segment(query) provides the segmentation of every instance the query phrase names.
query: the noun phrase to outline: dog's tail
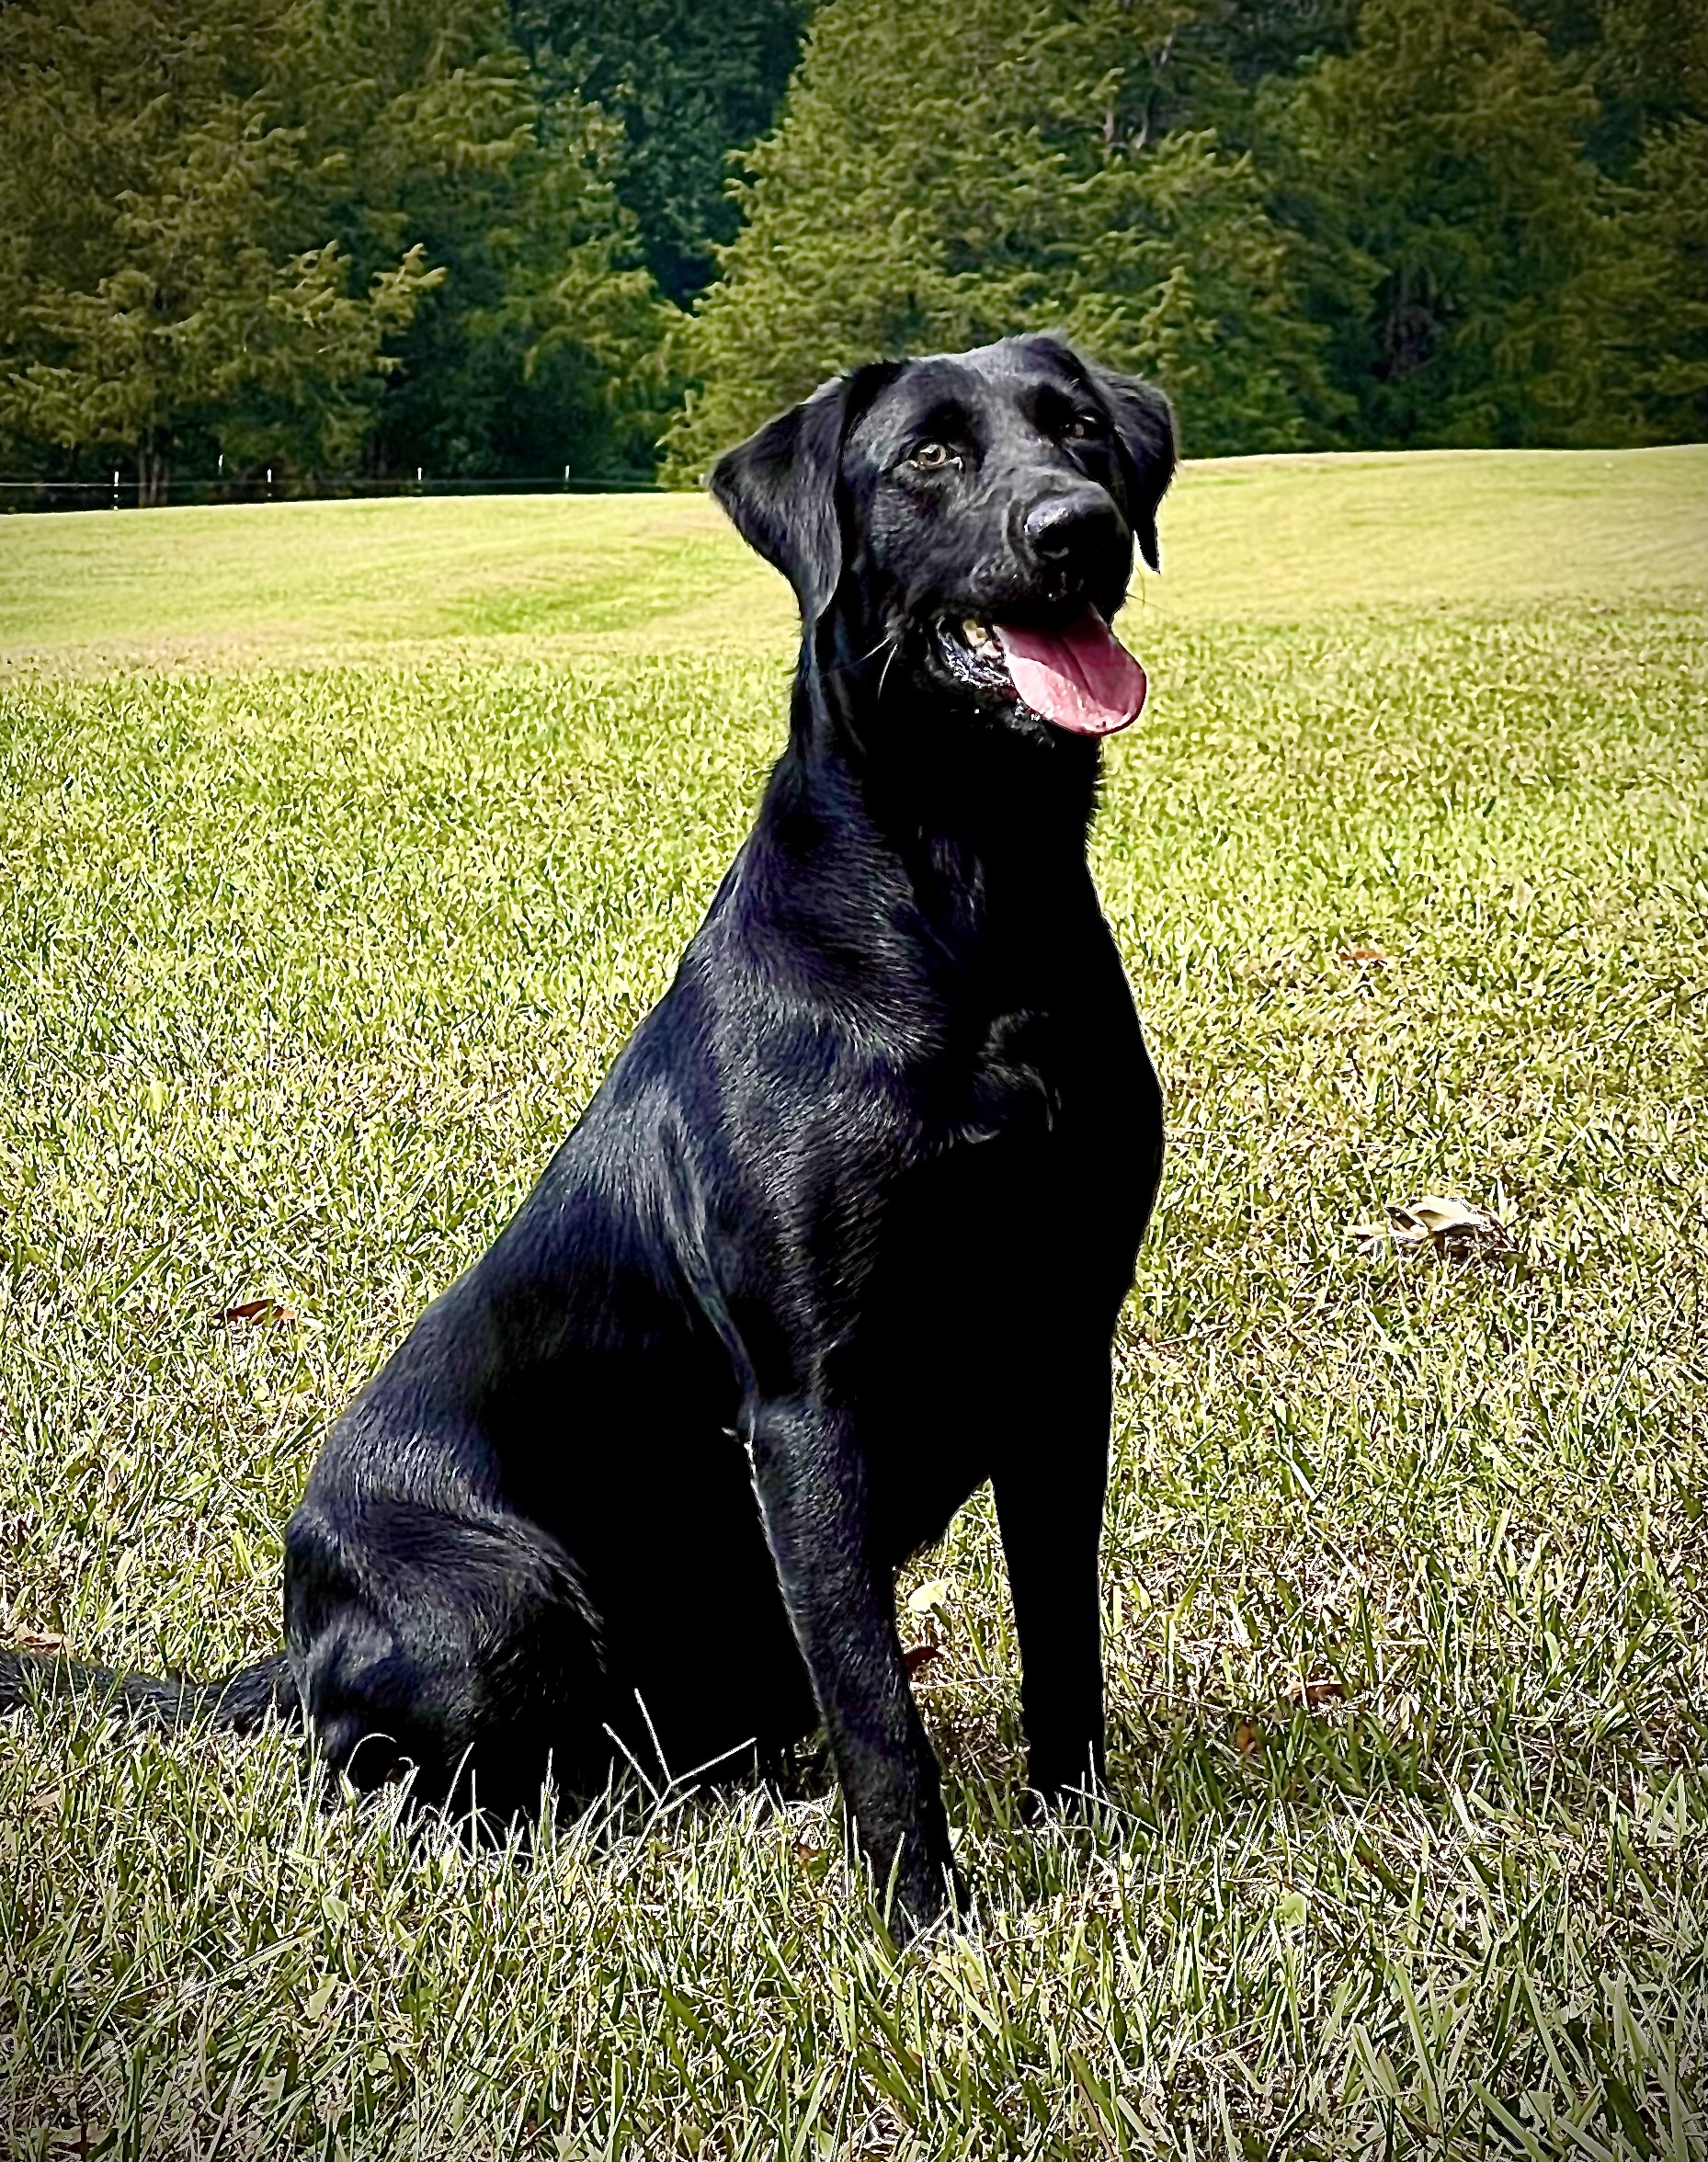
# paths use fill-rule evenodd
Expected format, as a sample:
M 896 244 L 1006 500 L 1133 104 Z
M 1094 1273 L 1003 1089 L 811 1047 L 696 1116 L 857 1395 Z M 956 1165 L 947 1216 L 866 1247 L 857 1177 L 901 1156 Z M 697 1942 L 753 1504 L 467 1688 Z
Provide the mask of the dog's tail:
M 120 1674 L 99 1667 L 33 1654 L 0 1654 L 0 1713 L 31 1706 L 51 1698 L 74 1696 L 143 1724 L 176 1728 L 203 1722 L 228 1732 L 252 1733 L 275 1715 L 295 1724 L 302 1720 L 301 1696 L 287 1655 L 283 1651 L 220 1680 L 204 1682 Z

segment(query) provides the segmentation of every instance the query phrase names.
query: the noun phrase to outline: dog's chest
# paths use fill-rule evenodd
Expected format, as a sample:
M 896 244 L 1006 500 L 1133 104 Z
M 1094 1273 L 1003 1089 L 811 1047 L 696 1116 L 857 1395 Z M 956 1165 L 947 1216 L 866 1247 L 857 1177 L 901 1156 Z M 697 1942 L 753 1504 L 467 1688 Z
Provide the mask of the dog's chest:
M 1097 1118 L 1122 1086 L 1126 1067 L 1143 1054 L 1130 996 L 1119 974 L 1099 976 L 1070 948 L 1067 953 L 1023 952 L 1012 965 L 960 986 L 942 1009 L 939 1056 L 924 1100 L 935 1146 L 979 1145 L 1007 1135 L 1041 1137 Z
M 951 1061 L 945 1081 L 941 1140 L 950 1145 L 979 1144 L 1013 1132 L 1045 1133 L 1060 1120 L 1071 1093 L 1068 1056 L 1061 1028 L 1050 1014 L 1033 1007 L 1019 1007 L 997 1011 L 985 1018 L 965 1046 L 962 1059 Z
M 933 968 L 925 1004 L 935 1007 L 931 1069 L 918 1096 L 931 1149 L 986 1144 L 1007 1134 L 1041 1136 L 1096 1109 L 1110 1067 L 1138 1048 L 1130 995 L 1121 975 L 1084 874 L 1034 889 L 958 860 L 937 899 L 933 941 L 948 960 L 940 973 Z
M 890 1186 L 882 1206 L 887 1267 L 907 1284 L 898 1302 L 907 1307 L 934 1282 L 932 1302 L 941 1311 L 941 1285 L 1021 1281 L 1041 1252 L 1053 1255 L 1065 1280 L 1085 1269 L 1092 1278 L 1126 1277 L 1148 1203 L 1158 1149 L 1155 1081 L 1129 991 L 1118 970 L 1101 972 L 1064 963 L 1049 981 L 1040 970 L 1000 987 L 1015 995 L 958 1004 L 940 1059 L 917 1100 L 923 1118 L 920 1152 Z
M 954 1503 L 985 1473 L 983 1439 L 1043 1388 L 1064 1346 L 1104 1332 L 1129 1283 L 1155 1170 L 1156 1138 L 1140 1073 L 1125 1071 L 1126 1035 L 1112 1030 L 1094 1068 L 1087 1044 L 1041 1013 L 1021 1008 L 994 1014 L 957 1079 L 953 1112 L 938 1125 L 934 1146 L 888 1185 L 876 1214 L 871 1262 L 850 1339 L 856 1393 L 882 1407 L 871 1445 L 888 1455 L 871 1473 L 885 1492 L 923 1477 L 927 1464 L 939 1464 Z M 897 1552 L 940 1530 L 897 1504 Z M 1099 1075 L 1110 1094 L 1093 1095 Z

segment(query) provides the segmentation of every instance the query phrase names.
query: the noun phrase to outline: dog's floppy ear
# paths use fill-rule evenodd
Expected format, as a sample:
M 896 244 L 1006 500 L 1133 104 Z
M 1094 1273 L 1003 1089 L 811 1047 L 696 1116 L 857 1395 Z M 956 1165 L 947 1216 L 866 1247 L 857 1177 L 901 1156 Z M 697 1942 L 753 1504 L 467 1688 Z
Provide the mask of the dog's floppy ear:
M 1178 456 L 1173 410 L 1165 393 L 1139 377 L 1122 375 L 1094 365 L 1087 370 L 1109 409 L 1121 451 L 1129 501 L 1129 517 L 1138 549 L 1153 572 L 1160 568 L 1156 511 L 1175 473 Z
M 826 382 L 802 404 L 777 416 L 720 459 L 708 476 L 711 492 L 748 545 L 787 577 L 795 590 L 803 622 L 810 627 L 831 599 L 842 575 L 842 549 L 837 501 L 837 473 L 856 376 L 841 376 Z

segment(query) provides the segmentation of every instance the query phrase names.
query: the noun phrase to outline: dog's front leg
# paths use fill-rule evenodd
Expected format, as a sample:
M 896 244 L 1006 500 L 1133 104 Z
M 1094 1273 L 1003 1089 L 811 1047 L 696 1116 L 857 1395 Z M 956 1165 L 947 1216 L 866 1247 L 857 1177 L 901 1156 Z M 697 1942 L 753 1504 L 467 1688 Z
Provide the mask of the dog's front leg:
M 1099 1558 L 1107 1477 L 1110 1394 L 1107 1352 L 1087 1358 L 1076 1388 L 1041 1409 L 1000 1461 L 993 1483 L 1022 1660 L 1022 1713 L 1029 1750 L 1028 1784 L 1047 1801 L 1103 1782 L 1105 1756 Z
M 913 1700 L 895 1626 L 894 1591 L 887 1574 L 874 1567 L 868 1539 L 864 1462 L 853 1414 L 799 1401 L 758 1405 L 750 1415 L 749 1436 L 756 1488 L 788 1612 L 807 1667 L 857 1840 L 883 1898 L 894 1883 L 892 1928 L 899 1939 L 939 1917 L 950 1902 L 962 1904 L 962 1886 L 952 1861 L 938 1767 Z

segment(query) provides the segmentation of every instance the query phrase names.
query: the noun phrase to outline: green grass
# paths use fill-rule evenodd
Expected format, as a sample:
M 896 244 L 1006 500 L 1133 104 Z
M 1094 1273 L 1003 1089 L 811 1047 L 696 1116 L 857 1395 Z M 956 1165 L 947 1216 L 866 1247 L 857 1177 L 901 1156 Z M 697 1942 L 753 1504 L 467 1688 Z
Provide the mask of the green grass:
M 671 652 L 787 650 L 793 619 L 786 586 L 746 551 L 703 497 L 425 498 L 107 513 L 0 518 L 0 653 L 74 667 L 444 657 L 445 647 L 490 660 L 525 644 L 533 658 Z M 1629 599 L 1691 607 L 1708 586 L 1708 453 L 1690 447 L 1621 453 L 1482 453 L 1469 468 L 1459 452 L 1233 460 L 1188 466 L 1164 517 L 1168 578 L 1147 594 L 1147 613 L 1173 621 L 1316 620 L 1373 606 L 1495 611 L 1546 603 Z
M 1128 620 L 1157 688 L 1142 724 L 1110 747 L 1096 867 L 1165 1078 L 1173 1139 L 1162 1206 L 1122 1326 L 1107 1577 L 1114 1800 L 1092 1829 L 1020 1827 L 1015 1649 L 989 1508 L 976 1502 L 921 1571 L 950 1587 L 905 1633 L 941 1647 L 918 1681 L 982 1914 L 972 1933 L 892 1957 L 842 1857 L 831 1797 L 668 1797 L 580 1818 L 532 1864 L 411 1844 L 382 1813 L 323 1813 L 295 1743 L 128 1734 L 74 1704 L 0 1729 L 0 2150 L 24 2156 L 1697 2156 L 1708 2139 L 1708 1383 L 1702 1345 L 1708 894 L 1708 452 L 1255 461 L 1190 470 L 1164 522 L 1169 576 Z M 217 1672 L 274 1642 L 280 1527 L 323 1428 L 430 1294 L 489 1240 L 666 975 L 742 831 L 780 729 L 787 612 L 700 505 L 648 501 L 311 506 L 0 521 L 0 1591 L 6 1625 L 120 1664 Z M 1429 1190 L 1498 1208 L 1522 1258 L 1459 1264 L 1366 1250 L 1350 1229 Z M 212 1317 L 265 1296 L 291 1318 L 246 1327 Z

